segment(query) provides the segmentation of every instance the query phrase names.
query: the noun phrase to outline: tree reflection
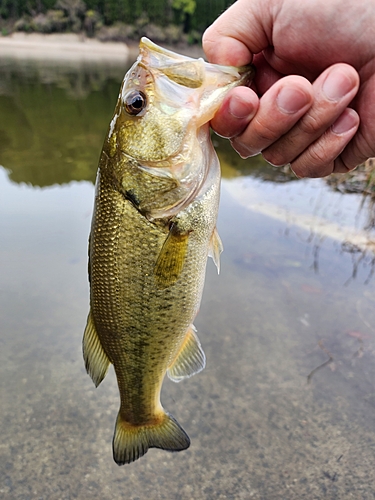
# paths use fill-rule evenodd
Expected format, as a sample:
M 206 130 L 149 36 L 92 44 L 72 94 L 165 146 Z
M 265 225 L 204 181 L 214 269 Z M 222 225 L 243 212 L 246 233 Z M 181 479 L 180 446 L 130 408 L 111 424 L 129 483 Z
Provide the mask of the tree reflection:
M 75 63 L 69 64 L 56 64 L 31 61 L 21 63 L 17 61 L 3 61 L 0 70 L 0 114 L 2 118 L 0 128 L 0 163 L 10 172 L 9 177 L 16 182 L 24 182 L 37 186 L 44 186 L 67 183 L 73 180 L 94 180 L 100 151 L 117 96 L 120 84 L 126 69 L 115 65 L 104 65 Z

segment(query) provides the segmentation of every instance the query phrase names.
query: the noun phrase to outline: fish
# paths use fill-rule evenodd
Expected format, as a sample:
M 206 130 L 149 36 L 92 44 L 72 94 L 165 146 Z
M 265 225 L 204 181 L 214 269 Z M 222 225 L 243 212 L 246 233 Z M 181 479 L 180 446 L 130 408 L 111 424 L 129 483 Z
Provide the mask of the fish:
M 201 371 L 205 367 L 206 359 L 193 322 L 199 309 L 204 283 L 207 257 L 211 255 L 218 268 L 222 244 L 216 229 L 220 184 L 220 166 L 210 138 L 209 123 L 230 89 L 250 81 L 253 74 L 252 66 L 239 68 L 215 65 L 161 48 L 146 38 L 142 38 L 139 47 L 139 56 L 125 76 L 103 146 L 99 162 L 89 246 L 90 309 L 83 338 L 83 353 L 86 369 L 97 387 L 102 381 L 112 363 L 114 367 L 120 396 L 120 407 L 116 422 L 112 446 L 114 461 L 119 465 L 132 463 L 153 447 L 169 451 L 186 450 L 190 444 L 189 437 L 174 417 L 163 408 L 160 399 L 161 388 L 165 375 L 177 383 Z

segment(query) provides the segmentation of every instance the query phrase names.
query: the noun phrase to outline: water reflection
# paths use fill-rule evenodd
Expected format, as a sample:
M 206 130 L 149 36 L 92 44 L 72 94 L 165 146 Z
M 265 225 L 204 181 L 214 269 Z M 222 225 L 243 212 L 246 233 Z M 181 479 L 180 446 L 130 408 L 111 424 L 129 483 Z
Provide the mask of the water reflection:
M 119 401 L 113 371 L 96 391 L 82 366 L 81 339 L 88 308 L 87 243 L 94 192 L 93 180 L 102 143 L 125 68 L 105 79 L 106 68 L 95 68 L 95 78 L 84 73 L 72 77 L 73 68 L 58 68 L 61 80 L 40 79 L 40 69 L 21 70 L 9 63 L 0 72 L 3 92 L 0 98 L 1 113 L 0 182 L 0 311 L 2 335 L 0 341 L 0 496 L 7 498 L 86 498 L 102 500 L 147 498 L 174 499 L 251 498 L 256 499 L 373 498 L 375 446 L 375 294 L 371 251 L 359 247 L 373 235 L 366 228 L 367 201 L 361 206 L 361 197 L 333 192 L 321 180 L 297 181 L 265 165 L 259 158 L 244 162 L 231 152 L 228 142 L 217 142 L 225 174 L 218 227 L 225 247 L 220 278 L 209 262 L 204 298 L 196 324 L 209 362 L 202 373 L 179 385 L 167 381 L 162 400 L 191 435 L 192 445 L 188 451 L 176 455 L 154 450 L 128 468 L 118 468 L 112 461 L 110 444 Z M 67 91 L 66 82 L 78 82 L 86 89 L 79 98 Z
M 37 186 L 68 183 L 72 180 L 94 180 L 99 154 L 109 120 L 116 101 L 119 85 L 127 68 L 117 66 L 88 63 L 57 65 L 50 61 L 38 62 L 3 60 L 0 75 L 0 114 L 2 118 L 0 128 L 0 163 L 6 167 L 12 180 L 16 182 L 24 182 Z

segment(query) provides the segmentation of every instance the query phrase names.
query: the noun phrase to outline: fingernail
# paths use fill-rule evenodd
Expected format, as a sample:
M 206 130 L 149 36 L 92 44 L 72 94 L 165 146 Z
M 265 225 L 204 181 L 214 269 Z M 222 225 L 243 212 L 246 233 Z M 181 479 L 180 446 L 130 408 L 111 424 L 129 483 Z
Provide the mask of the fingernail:
M 237 96 L 234 96 L 230 99 L 228 108 L 231 115 L 236 118 L 239 119 L 251 118 L 253 114 L 253 108 L 252 104 L 245 101 L 241 98 Z
M 282 88 L 277 96 L 277 103 L 280 109 L 285 113 L 291 114 L 295 113 L 304 107 L 310 100 L 310 96 L 298 89 L 294 89 L 286 87 Z
M 352 90 L 354 85 L 352 81 L 342 70 L 336 70 L 329 73 L 323 84 L 322 89 L 324 93 L 328 99 L 336 101 L 342 98 Z
M 353 109 L 347 108 L 332 126 L 332 132 L 336 134 L 341 134 L 345 133 L 349 131 L 358 125 L 358 118 L 357 114 Z

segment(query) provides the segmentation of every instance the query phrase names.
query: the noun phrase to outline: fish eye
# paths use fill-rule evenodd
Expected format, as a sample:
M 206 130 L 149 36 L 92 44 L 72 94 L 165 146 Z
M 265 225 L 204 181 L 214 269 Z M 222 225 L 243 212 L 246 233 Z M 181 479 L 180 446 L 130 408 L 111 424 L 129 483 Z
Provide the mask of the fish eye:
M 124 100 L 124 104 L 126 112 L 131 115 L 136 116 L 146 107 L 147 101 L 146 95 L 140 91 L 136 90 L 130 92 L 125 96 Z

